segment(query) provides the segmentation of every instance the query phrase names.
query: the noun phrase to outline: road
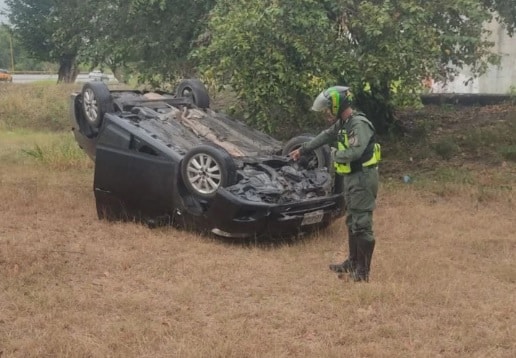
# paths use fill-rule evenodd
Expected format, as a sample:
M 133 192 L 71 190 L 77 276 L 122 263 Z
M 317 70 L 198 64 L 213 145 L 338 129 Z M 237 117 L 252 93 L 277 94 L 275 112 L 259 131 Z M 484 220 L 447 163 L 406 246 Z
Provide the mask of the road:
M 13 83 L 29 83 L 41 81 L 53 81 L 57 82 L 57 78 L 58 78 L 57 74 L 13 74 Z M 89 82 L 88 74 L 79 74 L 75 82 Z M 107 75 L 109 78 L 109 82 L 116 82 L 113 75 Z

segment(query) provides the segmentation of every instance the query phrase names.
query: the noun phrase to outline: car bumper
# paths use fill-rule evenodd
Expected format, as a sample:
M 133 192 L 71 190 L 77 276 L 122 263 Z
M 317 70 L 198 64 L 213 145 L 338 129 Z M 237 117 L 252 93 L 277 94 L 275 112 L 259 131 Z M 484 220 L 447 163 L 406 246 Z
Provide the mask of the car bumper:
M 327 226 L 336 219 L 344 215 L 344 200 L 342 195 L 335 195 L 286 204 L 270 204 L 250 202 L 237 197 L 222 188 L 217 193 L 206 214 L 212 224 L 213 232 L 220 235 L 233 237 L 258 236 L 288 236 L 310 231 Z

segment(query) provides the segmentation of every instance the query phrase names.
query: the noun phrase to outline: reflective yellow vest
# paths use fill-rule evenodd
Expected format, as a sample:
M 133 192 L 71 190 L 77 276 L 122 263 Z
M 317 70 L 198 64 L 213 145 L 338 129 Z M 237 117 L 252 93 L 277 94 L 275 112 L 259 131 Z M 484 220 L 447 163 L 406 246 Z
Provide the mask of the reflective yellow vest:
M 367 160 L 360 165 L 363 167 L 367 167 L 377 165 L 381 160 L 381 147 L 379 143 L 372 142 L 374 143 L 369 143 L 366 149 L 366 153 L 370 145 L 373 145 L 372 156 Z M 349 142 L 347 132 L 345 129 L 341 129 L 339 133 L 338 150 L 345 150 L 349 148 Z M 352 163 L 339 163 L 335 162 L 334 164 L 336 173 L 339 174 L 347 174 L 352 173 Z M 369 123 L 368 123 L 371 127 L 373 126 Z

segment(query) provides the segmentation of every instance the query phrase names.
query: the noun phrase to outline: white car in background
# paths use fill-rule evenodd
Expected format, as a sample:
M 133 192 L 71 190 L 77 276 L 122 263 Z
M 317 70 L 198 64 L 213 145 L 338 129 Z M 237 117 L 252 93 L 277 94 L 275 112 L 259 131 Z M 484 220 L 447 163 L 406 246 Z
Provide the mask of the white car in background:
M 104 81 L 108 82 L 109 80 L 109 76 L 103 73 L 102 71 L 98 70 L 94 70 L 88 74 L 88 77 L 90 81 L 100 81 L 104 82 Z

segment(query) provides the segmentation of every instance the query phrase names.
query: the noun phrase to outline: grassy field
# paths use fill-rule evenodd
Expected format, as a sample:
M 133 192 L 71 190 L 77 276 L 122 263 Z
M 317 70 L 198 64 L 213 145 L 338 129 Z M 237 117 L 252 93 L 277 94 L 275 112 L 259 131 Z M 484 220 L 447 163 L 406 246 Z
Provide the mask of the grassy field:
M 515 196 L 516 164 L 493 149 L 489 161 L 476 161 L 459 154 L 453 159 L 440 161 L 438 151 L 427 157 L 405 155 L 401 161 L 386 157 L 375 223 L 377 242 L 370 284 L 357 284 L 338 278 L 328 270 L 328 264 L 347 256 L 344 221 L 336 222 L 326 231 L 291 242 L 268 243 L 230 242 L 168 228 L 152 229 L 133 223 L 110 223 L 97 220 L 92 189 L 93 165 L 75 146 L 67 127 L 67 110 L 64 103 L 56 103 L 55 127 L 46 128 L 46 96 L 39 109 L 17 123 L 4 120 L 18 115 L 0 111 L 0 149 L 0 357 L 16 357 L 515 357 L 516 353 L 516 243 Z M 0 88 L 0 106 L 14 93 L 30 98 L 31 86 L 10 89 Z M 403 153 L 401 144 L 387 144 L 386 153 Z M 66 97 L 70 88 L 57 88 L 58 95 Z M 409 173 L 412 181 L 406 185 L 400 178 Z M 440 141 L 437 137 L 428 142 L 428 149 Z M 513 118 L 507 110 L 502 118 Z M 453 135 L 444 129 L 447 138 Z M 458 147 L 465 148 L 458 138 Z

